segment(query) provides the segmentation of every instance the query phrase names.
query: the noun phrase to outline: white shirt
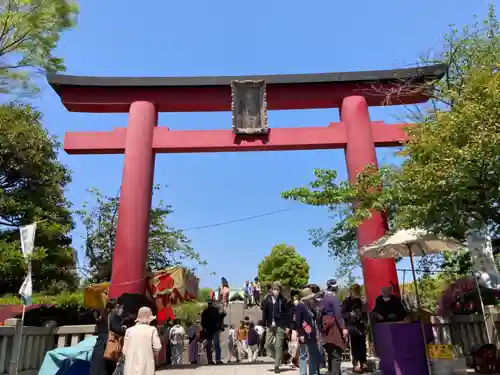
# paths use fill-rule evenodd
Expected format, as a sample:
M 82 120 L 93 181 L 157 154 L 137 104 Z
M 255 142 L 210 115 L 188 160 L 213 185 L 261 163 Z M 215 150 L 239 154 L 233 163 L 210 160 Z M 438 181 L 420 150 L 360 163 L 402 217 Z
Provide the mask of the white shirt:
M 235 329 L 229 329 L 228 334 L 228 342 L 235 342 L 236 340 L 236 333 Z
M 264 333 L 264 327 L 260 326 L 261 325 L 256 325 L 255 328 L 256 331 L 260 338 L 261 337 L 262 337 Z

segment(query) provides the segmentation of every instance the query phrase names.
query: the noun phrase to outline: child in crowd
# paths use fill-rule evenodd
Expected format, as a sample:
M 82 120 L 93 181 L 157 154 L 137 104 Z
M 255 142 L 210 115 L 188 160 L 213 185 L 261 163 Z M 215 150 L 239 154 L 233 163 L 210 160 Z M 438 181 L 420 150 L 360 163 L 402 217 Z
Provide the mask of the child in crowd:
M 230 363 L 234 355 L 236 362 L 239 362 L 238 350 L 237 345 L 237 340 L 235 327 L 232 323 L 229 328 L 227 340 L 228 344 L 228 350 L 229 354 L 227 362 Z
M 255 362 L 258 356 L 259 352 L 259 336 L 256 330 L 256 328 L 253 322 L 250 322 L 248 327 L 247 340 L 247 344 L 248 362 L 250 363 Z
M 175 324 L 170 331 L 169 337 L 171 345 L 172 359 L 172 365 L 182 365 L 182 359 L 184 348 L 184 339 L 186 335 L 185 329 L 180 324 L 179 320 L 175 319 L 174 324 Z
M 237 345 L 239 358 L 245 358 L 245 355 L 247 351 L 248 328 L 248 323 L 247 325 L 244 319 L 240 323 L 240 327 L 236 330 Z

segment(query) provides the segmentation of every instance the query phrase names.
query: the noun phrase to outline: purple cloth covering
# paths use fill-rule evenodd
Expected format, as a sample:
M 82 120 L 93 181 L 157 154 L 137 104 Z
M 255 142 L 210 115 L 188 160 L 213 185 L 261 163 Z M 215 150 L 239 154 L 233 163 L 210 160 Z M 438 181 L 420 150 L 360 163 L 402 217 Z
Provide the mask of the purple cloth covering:
M 375 338 L 375 347 L 376 353 L 380 359 L 379 367 L 384 375 L 429 375 L 428 371 L 424 340 L 422 336 L 421 326 L 418 321 L 413 323 L 378 323 L 373 326 L 373 330 Z M 432 329 L 426 328 L 426 342 L 432 342 Z

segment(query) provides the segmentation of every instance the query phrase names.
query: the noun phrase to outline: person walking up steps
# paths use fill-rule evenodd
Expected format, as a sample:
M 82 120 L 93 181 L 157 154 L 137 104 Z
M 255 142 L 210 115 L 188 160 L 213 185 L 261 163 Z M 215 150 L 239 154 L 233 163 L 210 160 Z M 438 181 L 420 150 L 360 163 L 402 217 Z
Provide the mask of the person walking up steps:
M 257 277 L 254 280 L 254 284 L 253 295 L 254 303 L 256 306 L 260 306 L 261 300 L 261 288 L 260 283 Z
M 274 372 L 279 374 L 279 368 L 283 361 L 283 354 L 285 335 L 288 333 L 291 322 L 291 310 L 290 305 L 280 292 L 282 287 L 280 282 L 274 282 L 271 287 L 272 293 L 263 301 L 262 319 L 266 327 L 266 341 L 267 353 L 275 359 L 274 368 Z
M 243 287 L 244 299 L 244 309 L 247 309 L 251 303 L 250 286 L 249 282 L 250 281 L 246 280 Z
M 250 322 L 249 328 L 248 330 L 247 341 L 248 363 L 252 363 L 256 361 L 259 353 L 259 335 L 253 322 Z

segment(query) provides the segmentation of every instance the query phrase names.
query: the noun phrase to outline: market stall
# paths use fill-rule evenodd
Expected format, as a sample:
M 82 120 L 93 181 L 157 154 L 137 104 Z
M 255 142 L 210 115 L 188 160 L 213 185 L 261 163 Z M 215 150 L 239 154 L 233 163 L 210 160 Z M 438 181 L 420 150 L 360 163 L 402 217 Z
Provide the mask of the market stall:
M 189 269 L 182 267 L 173 267 L 162 270 L 153 272 L 147 276 L 146 291 L 145 295 L 153 304 L 155 308 L 159 325 L 163 325 L 168 320 L 175 318 L 172 309 L 174 305 L 198 298 L 199 290 L 198 279 Z M 86 307 L 98 310 L 103 309 L 108 301 L 108 294 L 111 283 L 107 282 L 88 286 L 84 292 L 84 302 Z M 142 297 L 142 303 L 146 303 L 143 296 L 137 296 L 136 300 Z M 127 295 L 127 301 L 131 300 L 131 295 Z

